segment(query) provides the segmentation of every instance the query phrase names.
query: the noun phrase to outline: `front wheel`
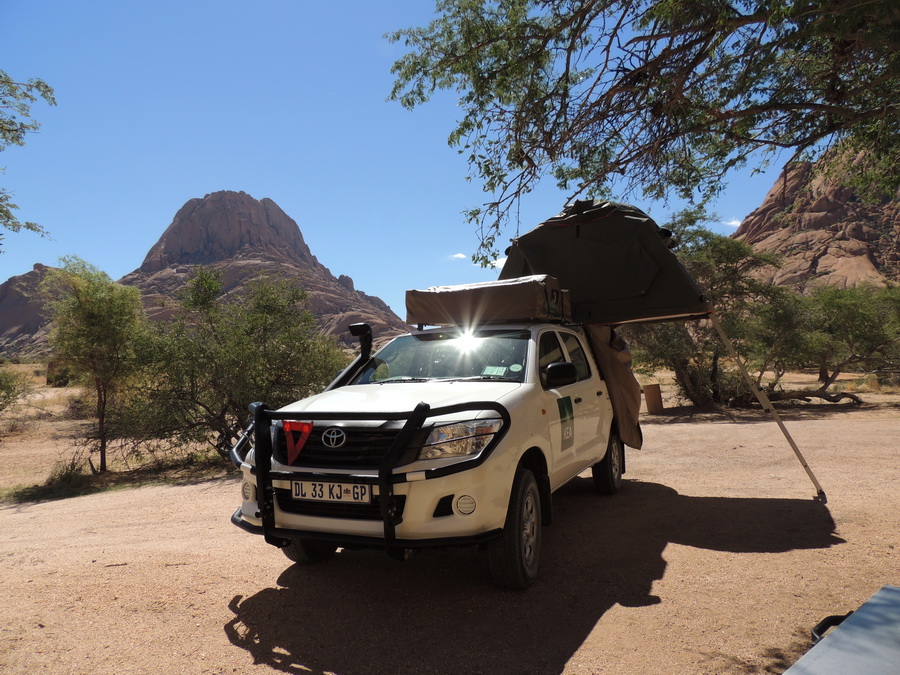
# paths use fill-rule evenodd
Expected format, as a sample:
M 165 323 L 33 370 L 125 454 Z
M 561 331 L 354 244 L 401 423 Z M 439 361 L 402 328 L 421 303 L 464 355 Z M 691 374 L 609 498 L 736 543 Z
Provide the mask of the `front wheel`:
M 516 590 L 525 589 L 533 583 L 537 576 L 540 558 L 541 536 L 541 511 L 540 494 L 534 474 L 529 469 L 519 468 L 514 483 L 508 512 L 502 536 L 488 545 L 488 556 L 490 571 L 493 581 L 499 586 Z
M 602 494 L 616 494 L 622 486 L 622 476 L 624 472 L 624 445 L 616 430 L 611 430 L 606 454 L 603 459 L 592 467 L 592 473 L 595 490 Z
M 303 539 L 292 539 L 289 544 L 281 549 L 285 556 L 292 561 L 299 564 L 309 564 L 323 562 L 333 557 L 337 549 L 337 545 L 326 541 Z

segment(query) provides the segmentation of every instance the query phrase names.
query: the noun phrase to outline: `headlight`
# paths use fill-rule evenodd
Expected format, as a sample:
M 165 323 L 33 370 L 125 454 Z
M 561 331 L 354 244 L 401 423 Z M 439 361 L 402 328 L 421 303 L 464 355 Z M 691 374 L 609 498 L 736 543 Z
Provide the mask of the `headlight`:
M 419 454 L 419 459 L 430 459 L 467 456 L 476 454 L 482 450 L 491 442 L 495 434 L 502 428 L 502 419 L 485 419 L 440 425 L 433 428 Z

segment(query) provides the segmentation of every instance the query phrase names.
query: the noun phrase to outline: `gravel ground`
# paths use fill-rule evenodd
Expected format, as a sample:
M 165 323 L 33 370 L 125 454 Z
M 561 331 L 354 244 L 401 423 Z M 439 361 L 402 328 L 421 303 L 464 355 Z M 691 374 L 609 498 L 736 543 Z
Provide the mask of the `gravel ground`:
M 240 497 L 235 476 L 193 484 L 125 489 L 51 502 L 0 505 L 0 583 L 0 673 L 270 673 L 360 675 L 375 673 L 593 673 L 781 673 L 809 647 L 809 628 L 825 616 L 853 610 L 885 584 L 900 584 L 900 460 L 900 409 L 894 401 L 858 409 L 837 405 L 786 422 L 829 497 L 826 505 L 814 499 L 813 487 L 774 423 L 749 414 L 734 422 L 670 413 L 645 420 L 645 449 L 629 452 L 625 487 L 614 498 L 594 495 L 588 478 L 575 479 L 554 496 L 555 523 L 545 531 L 541 575 L 534 587 L 522 593 L 494 589 L 477 548 L 423 552 L 403 564 L 375 551 L 342 551 L 326 565 L 295 567 L 279 552 L 228 523 Z M 66 423 L 47 418 L 0 442 L 0 487 L 44 479 L 48 465 L 71 447 Z

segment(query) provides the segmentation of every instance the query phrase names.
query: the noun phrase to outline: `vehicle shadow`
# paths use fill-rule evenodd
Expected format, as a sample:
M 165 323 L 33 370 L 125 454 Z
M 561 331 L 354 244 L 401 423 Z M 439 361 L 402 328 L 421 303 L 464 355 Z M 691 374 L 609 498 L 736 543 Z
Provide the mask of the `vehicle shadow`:
M 248 651 L 256 662 L 286 673 L 339 673 L 343 675 L 382 673 L 560 673 L 605 612 L 614 605 L 643 606 L 661 602 L 651 594 L 651 585 L 665 573 L 664 549 L 669 542 L 719 551 L 779 553 L 797 549 L 826 548 L 844 541 L 834 535 L 835 524 L 826 506 L 817 500 L 687 497 L 661 484 L 626 481 L 620 494 L 611 499 L 593 494 L 589 480 L 578 478 L 554 495 L 555 525 L 545 530 L 541 574 L 535 585 L 525 592 L 504 591 L 491 586 L 482 557 L 476 548 L 424 552 L 401 564 L 376 551 L 342 551 L 329 564 L 288 567 L 278 579 L 278 587 L 264 589 L 250 597 L 235 596 L 228 605 L 235 617 L 223 627 L 231 643 Z

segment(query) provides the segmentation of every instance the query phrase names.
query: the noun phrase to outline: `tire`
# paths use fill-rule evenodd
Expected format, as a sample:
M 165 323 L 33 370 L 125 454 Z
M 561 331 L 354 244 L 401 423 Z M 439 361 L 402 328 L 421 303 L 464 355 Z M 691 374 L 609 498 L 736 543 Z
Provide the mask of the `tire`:
M 326 561 L 333 557 L 337 548 L 336 544 L 326 541 L 303 539 L 292 539 L 289 544 L 281 549 L 285 556 L 290 560 L 299 564 L 312 564 Z
M 611 430 L 606 453 L 603 459 L 592 467 L 592 473 L 595 490 L 600 493 L 610 495 L 617 493 L 621 488 L 624 469 L 624 445 L 617 431 Z
M 488 544 L 488 557 L 490 573 L 495 584 L 502 587 L 517 590 L 522 590 L 530 586 L 537 577 L 540 559 L 541 535 L 541 499 L 536 479 L 531 471 L 520 467 L 517 472 L 513 487 L 507 516 L 502 536 Z

